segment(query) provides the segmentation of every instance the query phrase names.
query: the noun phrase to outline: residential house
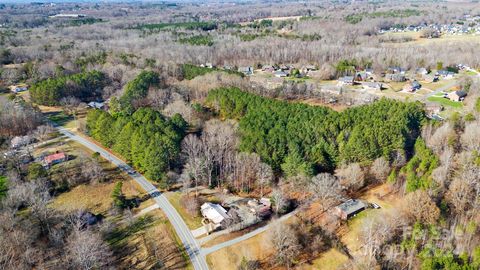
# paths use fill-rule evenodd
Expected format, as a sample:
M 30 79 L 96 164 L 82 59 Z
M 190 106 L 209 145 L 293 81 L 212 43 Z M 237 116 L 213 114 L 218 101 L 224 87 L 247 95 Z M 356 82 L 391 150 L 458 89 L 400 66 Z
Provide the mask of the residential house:
M 397 66 L 393 66 L 388 68 L 388 73 L 397 74 L 405 74 L 406 70 L 403 68 Z
M 67 157 L 65 153 L 63 152 L 57 152 L 59 153 L 52 154 L 45 157 L 44 156 L 43 162 L 43 166 L 47 168 L 49 168 L 53 165 L 56 164 L 61 163 L 67 160 Z
M 317 71 L 317 70 L 316 66 L 312 65 L 305 65 L 307 66 L 303 66 L 300 70 L 301 73 L 306 74 L 307 74 L 313 71 Z
M 403 88 L 404 91 L 409 92 L 414 92 L 418 90 L 422 87 L 420 83 L 417 81 L 415 80 L 411 82 L 406 84 Z
M 358 213 L 366 209 L 367 206 L 363 201 L 354 199 L 350 199 L 334 208 L 334 213 L 339 217 L 344 220 L 346 220 L 354 216 Z
M 10 91 L 14 93 L 17 93 L 22 92 L 28 90 L 29 86 L 25 84 L 16 84 L 18 85 L 13 85 L 9 86 Z
M 347 76 L 343 77 L 340 77 L 338 80 L 338 85 L 353 85 L 354 83 L 354 77 L 352 76 Z
M 455 74 L 456 73 L 446 70 L 440 70 L 435 74 L 438 75 L 445 79 L 450 79 L 454 78 Z
M 405 74 L 397 73 L 393 74 L 391 73 L 387 74 L 386 73 L 385 77 L 387 80 L 395 82 L 402 82 L 406 81 L 406 77 Z
M 416 72 L 418 75 L 422 75 L 423 76 L 428 74 L 429 72 L 429 70 L 425 68 L 418 68 L 416 71 Z
M 378 82 L 363 82 L 362 85 L 363 89 L 368 90 L 382 90 L 383 86 L 383 84 Z
M 207 202 L 201 206 L 201 213 L 204 218 L 204 220 L 213 225 L 213 229 L 215 229 L 221 227 L 223 222 L 229 219 L 229 217 L 227 214 L 227 210 L 222 207 L 221 205 Z
M 274 72 L 274 76 L 279 78 L 283 77 L 287 77 L 288 75 L 287 73 L 281 70 L 278 70 Z
M 205 68 L 206 67 L 211 69 L 215 67 L 214 66 L 212 63 L 208 62 L 205 64 Z
M 465 91 L 461 90 L 457 91 L 455 91 L 448 93 L 447 98 L 453 101 L 463 101 L 467 94 Z
M 357 72 L 355 76 L 355 81 L 359 81 L 362 82 L 370 80 L 374 80 L 373 79 L 372 73 L 365 71 L 360 71 L 362 72 Z
M 262 66 L 262 71 L 267 72 L 274 72 L 275 70 L 274 66 L 270 65 L 266 65 Z
M 271 215 L 271 203 L 269 199 L 267 198 L 261 198 L 260 200 L 254 199 L 249 200 L 247 203 L 250 212 L 251 212 L 262 218 L 267 217 Z
M 250 76 L 254 74 L 254 70 L 252 66 L 247 66 L 245 67 L 240 67 L 239 66 L 238 71 L 248 76 Z

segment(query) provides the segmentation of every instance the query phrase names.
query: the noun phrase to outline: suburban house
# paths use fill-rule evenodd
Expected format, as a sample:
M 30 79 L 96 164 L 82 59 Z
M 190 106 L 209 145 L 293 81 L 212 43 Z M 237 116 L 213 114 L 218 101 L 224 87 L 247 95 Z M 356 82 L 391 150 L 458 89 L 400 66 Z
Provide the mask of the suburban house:
M 22 92 L 28 90 L 28 85 L 24 84 L 16 84 L 18 85 L 13 85 L 9 86 L 10 91 L 14 93 L 17 93 Z
M 274 72 L 275 70 L 274 66 L 270 65 L 266 65 L 262 66 L 262 71 L 267 72 Z
M 406 84 L 403 88 L 404 91 L 410 92 L 414 92 L 418 90 L 422 87 L 421 84 L 417 81 L 415 80 L 411 82 Z
M 43 162 L 43 166 L 47 168 L 50 168 L 52 165 L 57 164 L 63 162 L 67 160 L 67 157 L 65 153 L 64 152 L 60 152 L 58 153 L 52 154 L 45 157 L 44 156 Z
M 376 82 L 364 82 L 363 84 L 362 82 L 362 87 L 366 90 L 382 90 L 383 86 L 382 83 Z
M 364 81 L 373 80 L 373 77 L 371 72 L 363 71 L 359 72 L 357 72 L 355 76 L 355 81 Z
M 461 90 L 457 91 L 455 91 L 448 93 L 447 98 L 453 101 L 463 101 L 467 94 L 465 91 Z
M 214 65 L 212 63 L 208 62 L 205 64 L 205 67 L 210 68 L 214 68 Z
M 347 76 L 343 77 L 340 77 L 338 80 L 338 85 L 353 85 L 354 83 L 354 77 L 352 76 Z
M 354 199 L 350 199 L 334 208 L 334 213 L 339 217 L 344 220 L 346 220 L 350 218 L 360 212 L 366 209 L 367 206 L 363 201 Z
M 254 70 L 252 66 L 248 66 L 246 67 L 240 67 L 239 66 L 238 71 L 248 76 L 250 76 L 254 74 Z
M 447 70 L 440 70 L 435 74 L 438 75 L 445 79 L 452 79 L 455 75 L 455 73 Z
M 287 77 L 288 75 L 287 73 L 281 70 L 278 70 L 274 72 L 274 76 L 279 78 L 283 77 Z
M 310 72 L 315 71 L 317 70 L 316 66 L 312 65 L 305 65 L 307 66 L 303 66 L 300 70 L 300 72 L 304 74 L 308 74 Z
M 396 66 L 391 66 L 393 67 L 389 67 L 388 70 L 389 73 L 398 74 L 405 74 L 406 70 L 403 68 Z
M 395 82 L 402 82 L 406 81 L 406 77 L 405 74 L 397 73 L 393 74 L 389 73 L 390 74 L 386 74 L 385 77 L 387 80 Z
M 201 206 L 201 212 L 204 219 L 205 220 L 201 222 L 212 224 L 214 229 L 221 227 L 223 222 L 230 218 L 227 214 L 227 210 L 222 207 L 221 205 L 207 202 Z
M 430 71 L 425 68 L 418 68 L 416 71 L 417 74 L 422 75 L 427 75 L 429 72 Z

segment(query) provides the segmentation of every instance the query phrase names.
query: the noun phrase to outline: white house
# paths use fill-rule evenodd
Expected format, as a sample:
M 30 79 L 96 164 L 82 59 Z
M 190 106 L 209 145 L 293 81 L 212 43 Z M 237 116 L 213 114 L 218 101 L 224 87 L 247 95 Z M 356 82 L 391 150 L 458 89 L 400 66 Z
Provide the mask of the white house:
M 219 227 L 223 221 L 229 218 L 227 214 L 227 210 L 222 207 L 221 205 L 207 202 L 201 206 L 201 212 L 203 217 L 209 221 L 214 224 L 215 227 Z

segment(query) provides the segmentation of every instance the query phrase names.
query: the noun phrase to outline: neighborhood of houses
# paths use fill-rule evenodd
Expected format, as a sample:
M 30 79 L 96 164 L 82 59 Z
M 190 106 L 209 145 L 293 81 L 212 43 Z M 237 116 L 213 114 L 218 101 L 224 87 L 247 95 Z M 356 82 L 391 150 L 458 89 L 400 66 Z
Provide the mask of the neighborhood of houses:
M 474 15 L 466 14 L 461 18 L 454 22 L 446 24 L 440 24 L 436 23 L 430 24 L 423 23 L 415 25 L 398 25 L 385 29 L 380 29 L 379 32 L 380 34 L 387 33 L 410 32 L 420 32 L 426 29 L 430 29 L 433 30 L 432 34 L 428 37 L 433 38 L 438 38 L 441 34 L 456 35 L 462 35 L 471 34 L 480 35 L 480 15 Z

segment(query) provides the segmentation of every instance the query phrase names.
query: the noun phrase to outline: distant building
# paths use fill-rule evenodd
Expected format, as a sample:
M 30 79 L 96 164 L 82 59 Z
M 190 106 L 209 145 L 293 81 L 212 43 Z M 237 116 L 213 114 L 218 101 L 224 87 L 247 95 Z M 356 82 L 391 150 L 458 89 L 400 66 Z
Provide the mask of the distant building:
M 11 148 L 17 148 L 28 145 L 28 144 L 32 143 L 33 139 L 32 137 L 28 136 L 17 136 L 13 138 L 10 143 Z
M 414 92 L 422 88 L 421 84 L 417 81 L 415 80 L 411 82 L 406 84 L 403 88 L 404 91 L 410 92 Z
M 49 18 L 83 18 L 87 16 L 83 14 L 63 14 L 62 13 L 58 14 L 49 16 Z
M 447 98 L 453 101 L 463 101 L 467 94 L 465 91 L 461 90 L 459 91 L 455 91 L 448 93 Z
M 363 202 L 361 200 L 351 199 L 337 206 L 334 210 L 335 214 L 341 218 L 341 219 L 346 220 L 350 218 L 360 212 L 366 209 L 367 205 Z
M 248 76 L 250 76 L 254 74 L 254 70 L 252 66 L 247 66 L 249 67 L 240 67 L 239 66 L 238 71 Z
M 386 74 L 385 77 L 387 80 L 395 82 L 402 82 L 406 81 L 406 77 L 405 74 L 399 73 L 392 74 L 390 73 L 388 74 Z
M 275 70 L 274 66 L 270 65 L 266 65 L 262 66 L 262 71 L 267 72 L 274 72 Z
M 221 205 L 207 202 L 201 206 L 201 210 L 202 216 L 212 224 L 213 224 L 214 228 L 215 229 L 222 226 L 222 223 L 226 220 L 230 218 L 227 214 L 227 210 L 222 207 Z
M 450 71 L 444 70 L 440 70 L 435 74 L 439 76 L 440 76 L 445 79 L 452 79 L 455 75 L 455 73 Z
M 288 75 L 287 73 L 281 70 L 278 70 L 274 72 L 274 76 L 279 78 L 283 77 L 287 77 Z
M 383 86 L 382 83 L 376 82 L 364 82 L 363 84 L 362 82 L 362 87 L 366 90 L 382 90 Z
M 353 85 L 354 83 L 354 77 L 352 76 L 346 76 L 344 77 L 340 77 L 338 80 L 338 84 L 341 85 Z
M 53 154 L 44 157 L 43 161 L 43 165 L 44 167 L 48 168 L 55 164 L 61 163 L 67 160 L 67 157 L 65 153 L 64 152 L 61 152 Z
M 425 68 L 418 68 L 416 71 L 417 74 L 422 75 L 426 75 L 430 72 Z

